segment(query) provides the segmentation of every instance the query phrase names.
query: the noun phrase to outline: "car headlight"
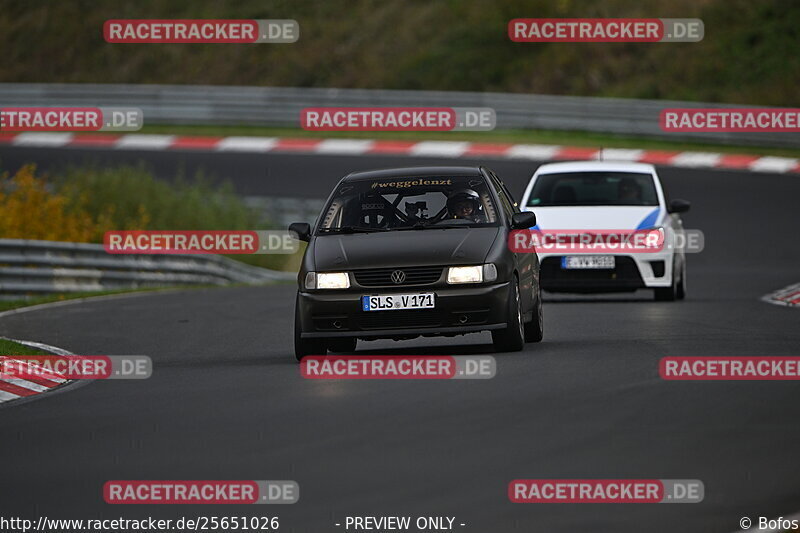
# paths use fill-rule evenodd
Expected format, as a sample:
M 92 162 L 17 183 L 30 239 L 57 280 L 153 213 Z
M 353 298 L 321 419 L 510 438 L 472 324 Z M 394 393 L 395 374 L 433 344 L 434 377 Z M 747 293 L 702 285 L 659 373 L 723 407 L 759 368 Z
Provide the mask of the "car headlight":
M 308 272 L 306 276 L 305 283 L 306 289 L 345 289 L 350 287 L 349 275 L 345 272 L 327 273 L 322 273 Z
M 663 226 L 657 226 L 659 227 L 654 227 L 649 230 L 647 235 L 646 246 L 654 251 L 660 252 L 672 247 L 673 242 L 667 242 L 666 238 L 668 234 Z
M 449 284 L 480 283 L 484 281 L 493 281 L 497 279 L 497 271 L 494 264 L 490 263 L 489 264 L 470 266 L 465 266 L 449 267 L 447 277 L 447 283 Z

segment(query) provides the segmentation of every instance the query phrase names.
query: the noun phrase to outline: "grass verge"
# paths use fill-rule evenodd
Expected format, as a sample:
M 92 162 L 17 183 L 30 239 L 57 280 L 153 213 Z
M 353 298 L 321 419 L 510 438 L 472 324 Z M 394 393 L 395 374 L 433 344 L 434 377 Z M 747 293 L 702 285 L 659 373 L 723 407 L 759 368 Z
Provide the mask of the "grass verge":
M 0 356 L 11 355 L 48 355 L 48 352 L 46 352 L 4 339 L 0 339 Z

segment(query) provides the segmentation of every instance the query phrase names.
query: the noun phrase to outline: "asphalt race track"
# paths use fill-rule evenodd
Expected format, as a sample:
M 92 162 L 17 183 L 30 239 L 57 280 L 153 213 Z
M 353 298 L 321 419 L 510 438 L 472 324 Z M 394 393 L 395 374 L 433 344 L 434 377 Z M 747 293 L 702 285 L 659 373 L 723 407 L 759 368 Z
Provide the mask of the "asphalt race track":
M 154 359 L 154 377 L 143 381 L 99 381 L 32 402 L 0 408 L 2 516 L 82 518 L 209 516 L 280 516 L 282 531 L 319 533 L 345 530 L 334 525 L 349 515 L 456 516 L 456 529 L 468 532 L 733 532 L 742 516 L 786 516 L 800 510 L 800 400 L 800 382 L 666 382 L 658 377 L 658 359 L 668 355 L 800 355 L 800 311 L 759 302 L 761 295 L 800 280 L 800 243 L 796 231 L 800 176 L 663 167 L 661 174 L 669 196 L 693 201 L 684 226 L 705 231 L 706 251 L 689 257 L 689 295 L 685 302 L 653 303 L 650 292 L 614 298 L 549 296 L 545 304 L 545 340 L 514 354 L 497 354 L 498 374 L 493 380 L 417 381 L 315 381 L 302 379 L 292 353 L 293 285 L 148 294 L 33 311 L 0 319 L 0 335 L 44 342 L 82 354 L 146 354 Z M 241 193 L 325 197 L 338 177 L 354 169 L 453 163 L 455 159 L 274 154 L 128 153 L 74 149 L 3 148 L 0 155 L 5 170 L 31 160 L 48 169 L 90 157 L 101 164 L 143 158 L 163 177 L 202 166 L 209 174 L 231 178 Z M 113 506 L 103 503 L 102 486 L 109 479 L 292 479 L 301 485 L 300 503 L 288 506 Z M 516 478 L 596 478 L 701 479 L 705 485 L 705 500 L 699 504 L 511 504 L 506 485 Z M 492 354 L 488 333 L 450 339 L 360 342 L 358 354 Z M 527 161 L 487 160 L 518 197 L 537 164 Z

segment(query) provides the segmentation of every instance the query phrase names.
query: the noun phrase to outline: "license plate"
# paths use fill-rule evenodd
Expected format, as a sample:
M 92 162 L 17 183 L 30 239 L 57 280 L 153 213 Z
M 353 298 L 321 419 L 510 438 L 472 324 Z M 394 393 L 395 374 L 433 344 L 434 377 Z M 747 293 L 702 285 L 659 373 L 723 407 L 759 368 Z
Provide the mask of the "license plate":
M 362 311 L 368 311 L 400 310 L 417 309 L 429 309 L 434 308 L 434 293 L 423 293 L 421 294 L 402 294 L 380 295 L 362 296 Z
M 563 256 L 561 264 L 562 269 L 615 269 L 615 256 Z

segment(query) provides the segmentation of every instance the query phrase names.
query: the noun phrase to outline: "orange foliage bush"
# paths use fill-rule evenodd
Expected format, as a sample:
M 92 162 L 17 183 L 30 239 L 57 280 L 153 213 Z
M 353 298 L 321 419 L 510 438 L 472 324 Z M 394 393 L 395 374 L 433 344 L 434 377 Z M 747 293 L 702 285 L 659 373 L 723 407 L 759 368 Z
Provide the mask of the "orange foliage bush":
M 85 196 L 71 197 L 49 190 L 46 180 L 35 175 L 35 165 L 26 165 L 18 170 L 14 176 L 9 178 L 7 174 L 0 176 L 0 238 L 11 238 L 79 242 L 101 242 L 105 231 L 115 229 L 113 221 L 114 205 L 105 206 L 102 211 L 93 216 L 84 208 Z M 133 229 L 145 229 L 149 218 L 146 211 L 142 209 Z

